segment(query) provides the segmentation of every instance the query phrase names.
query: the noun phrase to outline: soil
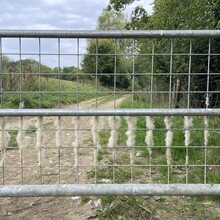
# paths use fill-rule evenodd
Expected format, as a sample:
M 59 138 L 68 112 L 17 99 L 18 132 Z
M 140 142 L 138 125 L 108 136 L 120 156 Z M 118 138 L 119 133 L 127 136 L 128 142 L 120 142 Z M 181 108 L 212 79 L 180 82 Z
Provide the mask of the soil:
M 21 162 L 18 148 L 10 149 L 5 152 L 5 164 L 9 167 L 4 169 L 4 179 L 1 175 L 2 171 L 0 172 L 0 184 L 45 184 L 66 183 L 66 184 L 75 182 L 80 183 L 88 183 L 86 176 L 86 174 L 91 168 L 85 165 L 85 169 L 77 170 L 77 175 L 73 175 L 72 171 L 68 170 L 61 172 L 62 176 L 59 175 L 57 168 L 55 170 L 53 165 L 57 164 L 58 152 L 60 155 L 60 164 L 72 165 L 74 156 L 73 150 L 67 147 L 62 150 L 64 151 L 59 152 L 53 147 L 56 145 L 55 134 L 54 130 L 56 117 L 44 117 L 43 122 L 44 128 L 48 128 L 49 132 L 44 132 L 43 139 L 43 143 L 45 148 L 45 152 L 42 152 L 42 166 L 49 167 L 40 171 L 42 176 L 38 177 L 39 170 L 37 169 L 38 157 L 38 151 L 35 146 L 36 144 L 36 132 L 31 133 L 26 135 L 26 145 L 22 152 L 23 164 L 33 168 L 21 171 L 20 166 Z M 22 198 L 11 197 L 9 198 L 0 198 L 0 219 L 43 219 L 47 220 L 52 219 L 69 219 L 73 220 L 86 219 L 97 219 L 97 206 L 98 198 L 91 197 L 83 205 L 80 197 L 30 197 Z M 85 130 L 80 134 L 81 144 L 92 144 L 91 130 L 85 131 L 91 127 L 90 119 L 86 117 L 80 117 L 80 129 Z M 72 118 L 64 117 L 63 116 L 61 124 L 67 131 L 62 134 L 62 146 L 72 146 L 73 139 L 74 139 L 68 130 L 72 125 Z M 93 164 L 94 157 L 93 150 L 88 152 L 87 147 L 79 152 L 79 163 L 82 165 Z M 112 108 L 122 102 L 126 96 L 118 99 L 115 102 L 113 101 L 101 103 L 104 101 L 98 99 L 99 103 L 98 108 Z M 7 118 L 6 130 L 19 129 L 19 118 Z M 24 120 L 24 126 L 27 128 L 36 125 L 37 117 L 26 117 Z M 94 108 L 96 105 L 96 100 L 91 100 L 80 103 L 79 108 Z M 72 104 L 73 105 L 63 105 L 62 108 L 76 108 L 76 105 Z M 53 167 L 52 169 L 49 165 Z

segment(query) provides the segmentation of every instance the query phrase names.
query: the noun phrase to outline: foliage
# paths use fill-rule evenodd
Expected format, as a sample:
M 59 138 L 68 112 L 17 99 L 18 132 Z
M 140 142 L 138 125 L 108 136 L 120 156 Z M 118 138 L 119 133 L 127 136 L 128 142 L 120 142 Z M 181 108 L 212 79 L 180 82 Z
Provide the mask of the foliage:
M 75 66 L 72 66 L 68 67 L 63 67 L 62 70 L 62 79 L 72 81 L 76 81 L 77 79 L 78 68 L 74 67 Z
M 173 41 L 163 39 L 154 41 L 155 53 L 162 53 L 171 54 L 171 44 L 173 44 L 173 53 L 180 54 L 188 54 L 190 50 L 190 45 L 192 45 L 191 50 L 191 54 L 198 54 L 191 57 L 191 67 L 189 64 L 189 56 L 182 56 L 176 55 L 172 57 L 172 66 L 170 64 L 170 55 L 158 56 L 154 56 L 154 71 L 157 73 L 169 73 L 172 68 L 172 72 L 179 73 L 202 73 L 191 77 L 190 89 L 188 86 L 188 81 L 187 76 L 181 76 L 181 75 L 171 78 L 175 81 L 177 78 L 181 80 L 182 91 L 186 91 L 190 90 L 197 91 L 201 91 L 191 95 L 191 100 L 190 107 L 205 107 L 205 99 L 208 94 L 210 101 L 209 107 L 214 107 L 220 101 L 217 93 L 213 92 L 219 90 L 219 82 L 220 76 L 212 74 L 210 73 L 219 73 L 220 65 L 218 55 L 204 56 L 204 54 L 212 53 L 213 54 L 218 54 L 220 47 L 220 39 L 210 39 L 211 47 L 209 51 L 209 39 L 194 39 L 192 41 L 184 39 L 173 39 Z M 175 0 L 154 0 L 154 11 L 152 15 L 148 17 L 143 7 L 138 6 L 133 11 L 129 22 L 127 26 L 128 29 L 147 29 L 160 30 L 203 29 L 219 29 L 220 25 L 220 0 L 194 0 L 196 1 L 184 0 L 177 1 Z M 129 5 L 137 1 L 124 0 L 126 1 L 110 0 L 110 6 L 116 10 L 120 11 L 125 9 L 127 5 Z M 138 43 L 139 53 L 151 53 L 151 42 Z M 163 77 L 163 83 L 164 85 L 169 83 L 169 77 Z M 146 72 L 146 68 L 139 65 L 139 72 Z M 141 63 L 140 58 L 136 58 L 137 63 Z M 213 93 L 206 94 L 207 89 Z M 210 75 L 205 74 L 209 71 Z M 148 62 L 150 62 L 150 58 L 148 58 Z M 209 81 L 208 85 L 205 83 Z
M 108 8 L 109 9 L 111 10 L 112 8 L 117 11 L 121 11 L 125 9 L 126 7 L 127 6 L 131 4 L 136 1 L 139 1 L 137 0 L 110 0 L 110 2 Z
M 8 73 L 27 73 L 25 74 L 38 73 L 39 71 L 42 73 L 51 73 L 52 71 L 52 69 L 51 68 L 36 61 L 32 59 L 26 59 L 19 61 L 21 60 L 16 61 L 10 60 L 10 58 L 6 56 L 3 56 L 2 59 L 2 68 L 3 72 Z
M 1 80 L 4 93 L 1 97 L 0 102 L 1 108 L 19 108 L 20 102 L 24 102 L 24 108 L 50 108 L 55 106 L 59 103 L 72 103 L 85 100 L 95 98 L 95 92 L 99 92 L 99 90 L 108 90 L 102 87 L 98 89 L 93 85 L 91 85 L 91 81 L 85 83 L 80 80 L 76 82 L 72 82 L 76 77 L 74 72 L 80 72 L 74 67 L 64 67 L 63 69 L 55 68 L 53 69 L 45 65 L 41 65 L 37 61 L 29 59 L 18 61 L 14 61 L 10 60 L 7 56 L 2 56 L 2 70 L 3 74 Z M 41 74 L 39 76 L 39 70 Z M 58 73 L 62 73 L 58 76 Z M 63 76 L 66 80 L 63 80 Z
M 103 11 L 101 15 L 100 15 L 98 19 L 97 30 L 125 30 L 127 27 L 128 22 L 127 17 L 123 12 L 119 12 L 113 9 L 109 10 L 107 9 L 103 9 Z M 129 53 L 129 50 L 131 46 L 132 42 L 131 40 L 127 39 L 117 39 L 117 45 L 121 52 L 125 53 Z M 127 63 L 131 62 L 130 61 L 127 57 Z
M 139 6 L 135 7 L 131 14 L 131 16 L 130 20 L 127 25 L 127 29 L 132 30 L 143 30 L 148 29 L 149 17 L 146 11 L 143 7 L 144 6 Z
M 129 196 L 131 197 L 126 196 L 122 197 L 104 196 L 106 197 L 101 197 L 102 209 L 99 210 L 98 215 L 100 219 L 138 219 L 151 219 L 152 213 L 152 212 L 148 207 L 148 203 L 147 205 L 144 197 L 140 198 L 140 197 Z
M 206 27 L 208 24 L 206 19 L 204 16 L 204 9 L 206 4 L 206 0 L 197 0 L 193 1 L 187 0 L 182 0 L 178 1 L 172 0 L 155 0 L 154 5 L 154 12 L 150 19 L 152 24 L 153 29 L 171 30 L 182 29 L 203 29 L 205 25 Z
M 218 204 L 210 201 L 207 201 L 206 197 L 181 197 L 181 199 L 178 197 L 171 197 L 149 196 L 122 196 L 116 196 L 118 197 L 110 196 L 101 197 L 101 207 L 98 211 L 98 215 L 100 219 L 133 219 L 137 220 L 150 219 L 183 219 L 181 218 L 190 219 L 206 219 L 210 220 L 219 219 L 217 210 Z
M 84 57 L 81 64 L 84 72 L 87 74 L 91 74 L 101 85 L 120 88 L 128 88 L 130 84 L 129 79 L 129 74 L 131 66 L 130 58 L 121 55 L 129 50 L 131 43 L 129 40 L 122 40 L 118 39 L 114 41 L 109 39 L 102 39 L 100 40 L 91 40 L 88 42 L 87 53 Z M 98 19 L 97 30 L 121 30 L 126 28 L 127 18 L 122 12 L 118 12 L 113 9 L 112 10 L 104 9 L 102 13 Z
M 216 0 L 207 2 L 206 0 L 194 1 L 185 1 L 163 0 L 155 0 L 154 14 L 150 17 L 151 26 L 155 29 L 216 29 L 216 12 L 215 14 L 216 5 L 212 6 Z M 172 66 L 173 71 L 180 73 L 188 72 L 197 73 L 218 73 L 220 66 L 218 62 L 217 63 L 218 56 L 210 56 L 210 66 L 208 63 L 209 56 L 201 56 L 198 54 L 206 54 L 210 51 L 208 47 L 209 43 L 209 39 L 192 39 L 192 45 L 191 52 L 199 55 L 192 56 L 191 65 L 191 69 L 189 69 L 189 57 L 185 56 L 176 56 Z M 191 86 L 190 90 L 199 91 L 204 91 L 204 93 L 191 94 L 191 107 L 205 107 L 205 93 L 209 85 L 209 91 L 215 91 L 218 87 L 218 82 L 219 76 L 210 75 L 209 80 L 210 83 L 207 86 L 208 76 L 204 74 L 205 75 L 194 75 L 191 79 Z M 189 53 L 190 47 L 190 40 L 175 40 L 176 47 L 174 53 L 180 53 L 178 47 L 181 48 L 181 53 Z M 164 62 L 157 58 L 155 61 L 155 66 L 165 73 L 169 72 L 170 68 L 170 61 L 168 60 Z M 211 39 L 211 53 L 217 53 L 220 48 L 220 43 L 219 39 Z M 181 79 L 182 85 L 182 90 L 188 90 L 188 84 L 185 76 L 180 76 L 177 78 Z M 211 102 L 209 107 L 213 107 L 213 105 L 220 100 L 216 94 L 213 93 L 208 96 L 214 102 Z M 166 43 L 159 41 L 156 46 L 167 48 L 168 51 L 171 47 L 170 42 Z M 195 100 L 199 100 L 199 102 L 195 102 Z
M 102 13 L 99 17 L 98 20 L 98 24 L 96 29 L 99 30 L 121 30 L 125 29 L 127 22 L 127 17 L 124 13 L 115 11 L 116 10 L 110 10 L 104 9 Z
M 208 0 L 207 3 L 207 8 L 205 12 L 207 20 L 207 21 L 211 27 L 214 27 L 216 29 L 220 29 L 220 0 Z
M 86 73 L 90 73 L 94 75 L 97 73 L 98 79 L 102 85 L 107 86 L 114 86 L 115 77 L 116 79 L 116 87 L 123 88 L 128 88 L 129 84 L 128 75 L 128 70 L 126 65 L 126 61 L 122 56 L 118 56 L 114 55 L 115 53 L 120 54 L 120 52 L 115 44 L 113 40 L 108 40 L 104 39 L 97 42 L 95 40 L 91 40 L 87 49 L 87 53 L 84 58 L 82 64 L 83 69 Z M 91 55 L 93 54 L 99 54 L 97 55 Z M 121 73 L 119 74 L 116 73 Z

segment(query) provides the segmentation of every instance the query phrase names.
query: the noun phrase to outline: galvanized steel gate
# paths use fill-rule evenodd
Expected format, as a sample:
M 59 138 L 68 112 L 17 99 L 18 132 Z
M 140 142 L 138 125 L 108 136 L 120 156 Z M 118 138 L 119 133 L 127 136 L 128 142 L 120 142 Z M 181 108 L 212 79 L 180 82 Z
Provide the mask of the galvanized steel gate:
M 0 31 L 0 87 L 1 91 L 0 128 L 0 196 L 59 196 L 84 195 L 220 195 L 220 162 L 217 158 L 220 149 L 219 102 L 220 69 L 213 71 L 213 65 L 218 65 L 220 58 L 220 51 L 213 50 L 220 37 L 220 31 L 199 31 Z M 82 72 L 81 64 L 86 55 L 95 66 L 90 72 Z M 50 95 L 55 96 L 57 101 L 53 104 L 56 108 L 45 109 L 43 103 Z M 105 60 L 111 63 L 112 72 L 101 72 L 100 64 L 105 64 Z M 62 80 L 73 73 L 72 87 L 66 88 Z M 113 83 L 107 88 L 102 86 L 101 78 L 108 75 Z M 76 105 L 64 104 L 67 95 L 75 97 Z M 123 78 L 130 82 L 130 87 L 124 88 L 118 86 Z M 75 66 L 75 73 L 66 72 L 63 66 Z M 102 50 L 108 43 L 115 49 L 107 53 Z M 49 74 L 42 64 L 51 65 L 54 69 Z M 94 44 L 94 52 L 87 53 L 86 46 Z M 29 106 L 27 95 L 35 100 L 35 106 Z M 28 69 L 25 63 L 27 59 L 32 60 L 32 66 Z M 44 89 L 49 83 L 55 84 L 55 89 Z M 14 61 L 15 66 L 7 66 L 7 59 Z M 205 46 L 199 51 L 198 42 Z M 120 68 L 122 61 L 127 68 Z M 124 102 L 120 109 L 119 100 Z M 86 97 L 91 100 L 82 102 Z M 198 72 L 198 66 L 202 66 Z M 106 100 L 110 100 L 106 106 Z

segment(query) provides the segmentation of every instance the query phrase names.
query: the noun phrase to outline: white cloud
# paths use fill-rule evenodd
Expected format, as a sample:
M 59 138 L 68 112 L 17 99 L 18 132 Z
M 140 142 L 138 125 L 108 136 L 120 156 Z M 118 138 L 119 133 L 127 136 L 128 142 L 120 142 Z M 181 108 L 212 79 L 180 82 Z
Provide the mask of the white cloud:
M 97 20 L 102 11 L 108 4 L 109 0 L 87 0 L 85 1 L 77 0 L 20 0 L 1 0 L 0 15 L 1 13 L 0 24 L 0 29 L 37 30 L 60 30 L 58 29 L 67 30 L 94 30 L 97 25 Z M 3 39 L 3 43 L 2 47 L 9 53 L 11 51 L 18 51 L 18 41 L 7 41 Z M 63 53 L 68 52 L 73 53 L 74 48 L 76 48 L 76 42 L 71 42 L 64 41 L 62 47 L 64 49 Z M 144 5 L 148 12 L 152 12 L 152 7 L 148 5 L 154 0 L 142 0 L 137 2 Z M 86 49 L 86 40 L 80 39 L 80 44 L 78 50 L 82 53 L 84 53 Z M 51 59 L 47 58 L 44 59 L 45 63 L 51 66 L 57 65 L 56 58 L 52 57 Z M 45 44 L 49 52 L 53 52 L 54 44 L 48 40 Z M 24 49 L 29 49 L 30 47 L 33 53 L 33 48 L 32 44 L 23 43 Z M 66 61 L 63 61 L 63 65 L 67 65 Z M 16 60 L 16 57 L 12 58 Z M 131 9 L 135 6 L 133 5 Z
M 63 4 L 67 1 L 65 0 L 41 0 L 45 3 L 51 5 Z
M 109 0 L 88 0 L 84 1 L 76 0 L 31 0 L 1 0 L 1 5 L 0 10 L 1 16 L 0 25 L 0 29 L 10 29 L 14 28 L 19 29 L 56 29 L 66 29 L 83 30 L 81 29 L 90 30 L 94 30 L 97 25 L 97 20 L 102 11 L 108 4 Z M 144 5 L 148 12 L 152 11 L 152 7 L 148 5 L 154 0 L 142 0 L 137 2 Z M 130 10 L 135 6 L 133 5 Z
M 52 30 L 59 29 L 55 26 L 50 24 L 41 23 L 37 23 L 32 25 L 31 24 L 26 26 L 25 29 L 42 30 Z
M 81 15 L 68 13 L 67 14 L 63 14 L 63 18 L 64 17 L 67 19 L 74 19 L 75 20 L 80 19 L 83 17 Z

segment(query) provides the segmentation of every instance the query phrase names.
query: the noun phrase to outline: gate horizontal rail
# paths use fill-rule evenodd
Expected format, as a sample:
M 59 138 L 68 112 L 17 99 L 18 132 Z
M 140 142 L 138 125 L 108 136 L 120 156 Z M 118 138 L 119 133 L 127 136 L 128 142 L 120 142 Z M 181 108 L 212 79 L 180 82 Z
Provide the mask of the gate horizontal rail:
M 201 196 L 216 195 L 220 195 L 220 184 L 157 184 L 83 184 L 64 184 L 62 185 L 26 185 L 0 186 L 0 197 L 31 197 L 70 196 L 156 196 L 154 195 L 163 196 L 182 196 L 180 195 L 195 196 L 199 195 Z
M 0 109 L 0 117 L 11 116 L 11 117 L 26 116 L 220 116 L 220 109 L 171 109 L 167 108 L 163 109 L 159 108 L 161 109 Z
M 159 30 L 151 31 L 153 30 L 139 31 L 127 31 L 123 30 L 117 31 L 113 30 L 103 31 L 94 30 L 96 31 L 84 30 L 80 31 L 76 30 L 59 30 L 55 31 L 39 30 L 0 30 L 0 37 L 15 38 L 15 37 L 22 38 L 198 38 L 202 37 L 209 38 L 209 37 L 216 38 L 220 38 L 220 30 Z

